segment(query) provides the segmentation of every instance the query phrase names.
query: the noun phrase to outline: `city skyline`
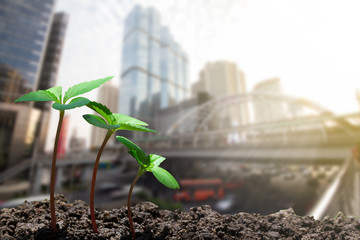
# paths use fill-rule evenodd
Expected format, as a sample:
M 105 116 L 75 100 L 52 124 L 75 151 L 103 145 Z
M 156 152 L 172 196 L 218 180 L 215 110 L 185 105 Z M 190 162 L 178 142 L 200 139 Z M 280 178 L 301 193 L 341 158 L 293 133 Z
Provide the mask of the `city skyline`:
M 199 71 L 209 61 L 227 60 L 235 62 L 244 71 L 249 89 L 262 80 L 277 76 L 282 80 L 285 92 L 291 95 L 304 97 L 314 101 L 340 114 L 359 110 L 355 95 L 356 88 L 360 88 L 360 73 L 358 69 L 360 52 L 360 35 L 355 31 L 360 21 L 356 10 L 360 6 L 355 0 L 344 3 L 340 1 L 304 1 L 297 3 L 282 1 L 267 2 L 263 1 L 241 1 L 225 2 L 183 1 L 179 2 L 169 1 L 121 1 L 108 0 L 103 2 L 69 1 L 64 0 L 58 2 L 57 10 L 69 11 L 71 17 L 69 35 L 65 45 L 64 64 L 59 75 L 59 85 L 72 86 L 71 80 L 81 81 L 114 74 L 119 80 L 121 62 L 120 57 L 123 20 L 136 2 L 144 6 L 153 6 L 161 13 L 164 25 L 168 25 L 175 37 L 189 55 L 190 71 L 190 83 L 194 82 Z M 82 114 L 69 113 L 78 119 Z

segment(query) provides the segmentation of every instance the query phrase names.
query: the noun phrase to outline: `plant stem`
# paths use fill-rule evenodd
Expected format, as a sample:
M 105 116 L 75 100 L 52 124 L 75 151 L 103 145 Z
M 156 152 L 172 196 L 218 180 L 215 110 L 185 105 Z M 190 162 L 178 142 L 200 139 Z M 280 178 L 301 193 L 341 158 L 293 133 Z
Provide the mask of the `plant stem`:
M 107 142 L 111 136 L 113 132 L 114 131 L 109 130 L 106 135 L 100 148 L 94 165 L 92 179 L 90 197 L 90 209 L 92 224 L 93 232 L 96 233 L 98 232 L 96 222 L 95 216 L 94 199 L 95 187 L 97 172 L 98 167 L 100 159 L 101 156 Z
M 140 170 L 137 175 L 133 181 L 129 190 L 128 197 L 127 210 L 128 208 L 128 216 L 130 229 L 132 236 L 133 239 L 135 240 L 136 238 L 136 236 L 133 224 L 131 210 L 131 199 L 132 191 L 135 185 L 135 184 L 142 174 Z
M 56 162 L 58 146 L 59 139 L 60 133 L 61 128 L 65 112 L 66 111 L 60 111 L 59 121 L 58 124 L 55 141 L 54 146 L 52 162 L 51 170 L 50 189 L 50 202 L 51 222 L 51 230 L 52 232 L 56 232 L 56 222 L 55 207 L 55 203 L 54 194 L 55 190 L 56 170 Z

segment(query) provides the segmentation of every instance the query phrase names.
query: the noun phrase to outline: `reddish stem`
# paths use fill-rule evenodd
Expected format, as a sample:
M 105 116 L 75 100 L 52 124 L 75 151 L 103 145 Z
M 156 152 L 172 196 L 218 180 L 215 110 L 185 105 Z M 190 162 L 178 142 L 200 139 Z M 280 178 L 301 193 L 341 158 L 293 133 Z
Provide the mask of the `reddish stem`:
M 96 222 L 95 216 L 94 199 L 95 187 L 97 172 L 98 167 L 100 159 L 101 156 L 106 144 L 110 137 L 111 137 L 112 133 L 111 131 L 108 131 L 100 148 L 94 165 L 93 171 L 91 188 L 90 197 L 90 209 L 92 224 L 93 232 L 96 233 L 98 232 Z
M 60 115 L 57 130 L 54 146 L 52 162 L 51 170 L 50 189 L 50 202 L 51 222 L 51 230 L 52 232 L 56 232 L 56 222 L 55 207 L 55 203 L 54 194 L 55 190 L 56 172 L 56 162 L 58 146 L 60 132 L 65 111 L 60 111 Z
M 141 175 L 140 170 L 137 175 L 133 181 L 129 190 L 128 197 L 127 210 L 128 208 L 128 216 L 130 229 L 132 236 L 133 239 L 135 240 L 136 238 L 136 236 L 133 224 L 131 210 L 131 197 L 133 189 L 135 185 L 135 184 L 142 174 Z

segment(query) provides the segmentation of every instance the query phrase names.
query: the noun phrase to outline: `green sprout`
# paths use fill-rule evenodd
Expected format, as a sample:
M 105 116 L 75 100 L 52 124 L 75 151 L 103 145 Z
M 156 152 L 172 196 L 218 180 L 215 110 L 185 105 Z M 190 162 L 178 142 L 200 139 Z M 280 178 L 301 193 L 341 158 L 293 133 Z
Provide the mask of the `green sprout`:
M 92 181 L 90 195 L 90 210 L 93 230 L 96 234 L 98 232 L 95 217 L 94 199 L 96 176 L 100 158 L 105 147 L 108 141 L 115 131 L 120 130 L 140 131 L 147 132 L 157 132 L 153 130 L 145 127 L 149 125 L 148 124 L 139 120 L 126 115 L 121 114 L 117 113 L 113 113 L 105 106 L 99 103 L 95 102 L 91 102 L 87 104 L 88 107 L 98 113 L 100 116 L 92 114 L 83 115 L 83 118 L 89 123 L 97 127 L 107 129 L 107 132 L 97 155 L 93 170 Z
M 83 106 L 91 102 L 89 99 L 82 97 L 72 98 L 81 95 L 88 92 L 100 86 L 114 77 L 113 76 L 81 83 L 75 85 L 71 87 L 66 91 L 64 96 L 62 96 L 62 87 L 58 86 L 45 90 L 40 90 L 29 93 L 21 97 L 16 99 L 15 102 L 30 101 L 40 102 L 41 101 L 54 101 L 52 107 L 60 112 L 59 122 L 58 123 L 56 135 L 53 152 L 52 164 L 51 168 L 50 191 L 50 201 L 51 223 L 51 228 L 52 232 L 56 232 L 56 226 L 55 203 L 54 195 L 55 187 L 56 165 L 57 152 L 60 132 L 65 112 L 65 110 L 68 110 Z M 66 102 L 73 98 L 69 103 Z
M 136 237 L 131 214 L 131 196 L 134 186 L 137 181 L 144 173 L 148 172 L 152 172 L 158 181 L 167 187 L 173 189 L 179 189 L 179 185 L 173 176 L 167 171 L 159 166 L 165 159 L 164 157 L 154 154 L 146 155 L 144 151 L 139 147 L 125 137 L 118 136 L 115 138 L 129 149 L 128 153 L 134 158 L 136 159 L 139 164 L 138 172 L 130 187 L 128 197 L 127 207 L 128 211 L 129 224 L 133 240 L 137 238 Z

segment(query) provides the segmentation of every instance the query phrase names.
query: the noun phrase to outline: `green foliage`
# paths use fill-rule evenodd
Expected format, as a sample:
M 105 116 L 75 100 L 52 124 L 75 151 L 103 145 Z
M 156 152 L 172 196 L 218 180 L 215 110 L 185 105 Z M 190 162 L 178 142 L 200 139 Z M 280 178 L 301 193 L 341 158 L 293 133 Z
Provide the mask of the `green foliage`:
M 28 101 L 52 101 L 56 102 L 52 105 L 54 109 L 62 111 L 71 109 L 89 104 L 91 102 L 86 98 L 82 97 L 74 98 L 67 104 L 66 103 L 69 99 L 90 91 L 98 87 L 114 77 L 107 77 L 105 78 L 99 79 L 91 81 L 81 83 L 73 86 L 68 89 L 65 93 L 64 99 L 62 99 L 62 87 L 60 86 L 53 87 L 46 90 L 40 90 L 29 93 L 15 100 L 15 102 Z
M 40 91 L 36 91 L 26 94 L 23 96 L 16 99 L 15 102 L 30 101 L 54 101 L 58 102 L 58 100 L 56 96 L 51 92 L 47 90 L 38 90 Z
M 147 132 L 155 132 L 157 131 L 147 128 L 148 124 L 144 122 L 126 115 L 121 114 L 117 113 L 112 113 L 106 106 L 94 101 L 87 104 L 88 107 L 96 112 L 103 118 L 102 121 L 98 118 L 90 117 L 95 115 L 88 114 L 83 116 L 86 121 L 91 124 L 98 127 L 108 129 L 112 129 L 113 131 L 120 130 L 140 131 Z
M 111 124 L 113 121 L 113 113 L 105 106 L 97 102 L 93 101 L 88 104 L 87 103 L 87 108 L 88 107 L 96 112 L 105 119 L 108 124 Z
M 174 177 L 167 171 L 159 166 L 165 159 L 164 157 L 158 155 L 152 154 L 146 156 L 146 155 L 142 149 L 128 139 L 124 137 L 117 136 L 116 139 L 124 145 L 129 149 L 129 154 L 135 158 L 138 162 L 140 166 L 139 167 L 139 173 L 142 174 L 146 172 L 152 172 L 159 182 L 169 188 L 176 189 L 180 188 L 178 184 Z
M 93 125 L 101 128 L 110 129 L 115 129 L 120 127 L 120 125 L 111 125 L 107 124 L 105 120 L 102 118 L 96 115 L 90 114 L 85 114 L 87 115 L 83 115 L 83 118 L 89 123 Z
M 144 122 L 134 118 L 127 115 L 116 113 L 113 114 L 114 120 L 114 121 L 119 123 L 120 124 L 131 124 L 143 126 L 148 126 L 148 124 Z
M 45 91 L 52 93 L 55 96 L 58 101 L 59 99 L 61 103 L 62 95 L 62 87 L 60 86 L 56 86 L 51 88 L 50 88 Z
M 52 105 L 53 108 L 57 110 L 65 110 L 74 109 L 74 108 L 83 106 L 89 103 L 91 101 L 88 99 L 83 97 L 79 97 L 71 100 L 69 104 L 63 104 L 56 102 Z
M 155 167 L 150 170 L 157 179 L 160 182 L 167 187 L 173 189 L 179 189 L 179 186 L 177 182 L 173 176 L 167 171 L 164 169 L 160 167 Z
M 109 77 L 108 77 L 100 79 L 84 82 L 77 84 L 69 88 L 65 93 L 64 98 L 64 102 L 71 98 L 88 92 L 96 88 L 97 88 L 106 82 L 113 78 L 113 76 Z
M 131 154 L 136 160 L 140 161 L 141 165 L 145 164 L 144 160 L 145 160 L 147 156 L 146 155 L 144 151 L 139 147 L 128 139 L 124 137 L 120 136 L 116 136 L 116 139 L 126 147 L 129 149 L 129 154 Z M 138 157 L 133 156 L 136 154 Z

